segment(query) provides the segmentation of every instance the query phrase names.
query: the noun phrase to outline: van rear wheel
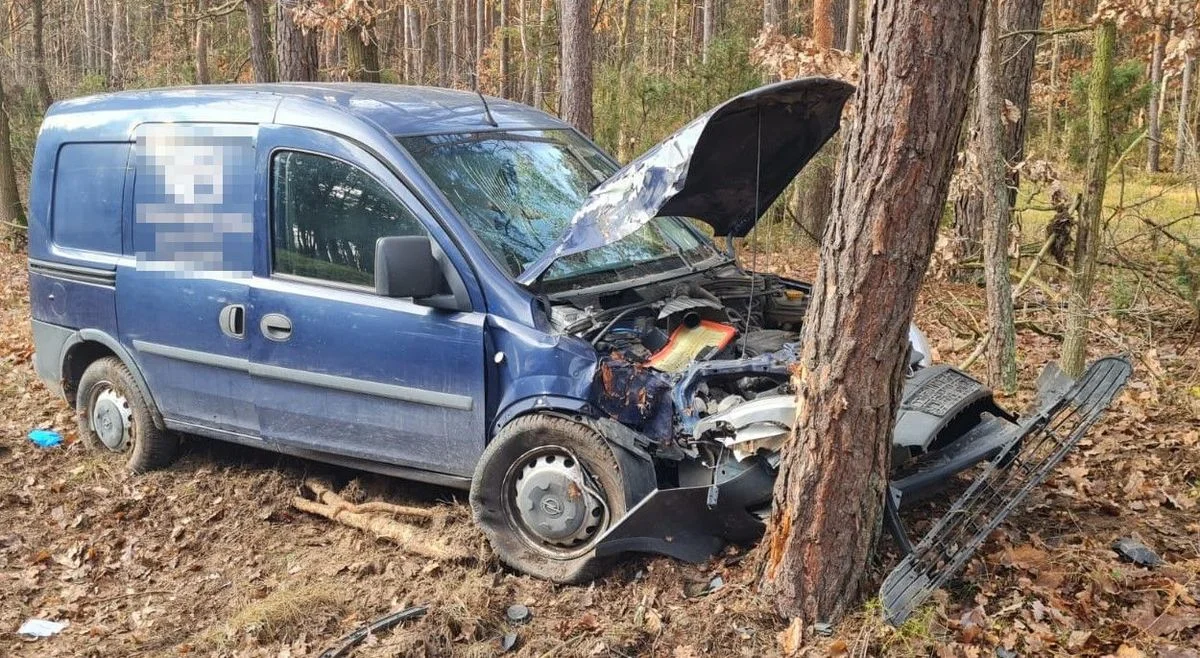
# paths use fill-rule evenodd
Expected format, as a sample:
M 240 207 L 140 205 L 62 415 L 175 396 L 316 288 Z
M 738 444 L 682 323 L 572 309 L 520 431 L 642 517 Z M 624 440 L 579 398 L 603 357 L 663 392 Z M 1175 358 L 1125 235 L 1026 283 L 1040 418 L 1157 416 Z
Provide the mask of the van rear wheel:
M 622 475 L 620 462 L 607 441 L 592 428 L 565 418 L 543 414 L 533 414 L 516 419 L 500 431 L 483 453 L 472 482 L 470 500 L 473 514 L 500 560 L 520 572 L 560 583 L 576 583 L 590 580 L 602 573 L 607 561 L 594 555 L 597 541 L 637 500 Z
M 178 451 L 178 436 L 155 426 L 149 405 L 142 395 L 127 367 L 116 357 L 105 357 L 90 364 L 80 379 L 76 399 L 77 420 L 80 435 L 88 447 L 111 455 L 115 459 L 123 460 L 126 468 L 132 472 L 138 473 L 166 467 L 173 461 Z

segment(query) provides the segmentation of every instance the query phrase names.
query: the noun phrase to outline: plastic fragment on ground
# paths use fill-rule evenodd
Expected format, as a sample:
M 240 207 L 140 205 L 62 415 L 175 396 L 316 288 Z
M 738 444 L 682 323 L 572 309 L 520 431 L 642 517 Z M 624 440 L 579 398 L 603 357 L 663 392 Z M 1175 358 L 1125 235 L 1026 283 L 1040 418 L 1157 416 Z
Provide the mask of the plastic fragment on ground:
M 1112 549 L 1125 559 L 1141 566 L 1156 567 L 1163 564 L 1162 558 L 1153 550 L 1141 542 L 1130 537 L 1123 537 L 1116 540 L 1112 545 Z
M 57 622 L 43 619 L 31 618 L 23 623 L 17 631 L 19 635 L 23 635 L 38 638 L 50 637 L 59 633 L 68 626 L 67 622 Z
M 63 440 L 61 435 L 57 432 L 53 430 L 39 428 L 31 430 L 27 437 L 36 445 L 43 448 L 50 448 L 61 444 Z

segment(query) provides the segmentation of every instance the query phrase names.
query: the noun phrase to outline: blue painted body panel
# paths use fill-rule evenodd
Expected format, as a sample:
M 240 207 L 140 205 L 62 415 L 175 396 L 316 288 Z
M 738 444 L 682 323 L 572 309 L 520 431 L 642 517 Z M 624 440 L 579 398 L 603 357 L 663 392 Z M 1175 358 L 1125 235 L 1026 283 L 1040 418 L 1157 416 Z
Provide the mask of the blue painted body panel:
M 586 413 L 598 356 L 590 345 L 573 337 L 552 335 L 538 301 L 496 264 L 449 203 L 394 138 L 401 135 L 523 129 L 570 129 L 558 120 L 532 108 L 499 99 L 487 99 L 498 128 L 485 121 L 479 96 L 469 92 L 376 85 L 228 85 L 224 86 L 125 92 L 58 102 L 47 114 L 35 152 L 30 200 L 31 299 L 34 319 L 77 330 L 98 330 L 117 339 L 133 369 L 142 374 L 162 416 L 172 425 L 215 437 L 260 440 L 265 447 L 321 451 L 455 476 L 469 476 L 486 442 L 501 425 L 517 415 L 542 407 Z M 278 148 L 296 148 L 345 160 L 369 173 L 412 208 L 461 279 L 471 310 L 452 312 L 295 277 L 271 276 L 269 157 Z M 56 244 L 52 236 L 54 191 L 60 152 L 115 162 L 111 150 L 70 145 L 98 143 L 129 145 L 131 154 L 121 190 L 111 190 L 93 210 L 99 218 L 120 199 L 121 253 L 112 253 L 111 227 L 95 227 L 110 245 Z M 160 157 L 181 153 L 198 143 L 241 149 L 236 157 L 217 158 L 216 181 L 203 178 L 204 167 L 174 167 Z M 230 229 L 216 240 L 178 243 L 195 215 L 251 222 L 252 230 Z M 293 322 L 293 336 L 285 342 L 269 341 L 258 328 L 267 313 L 283 313 Z M 229 304 L 246 306 L 244 338 L 223 334 L 217 316 Z M 80 282 L 54 268 L 76 267 L 110 278 L 110 283 Z M 205 263 L 196 253 L 215 246 L 223 254 L 220 266 Z M 90 165 L 77 158 L 62 170 L 73 177 Z M 34 263 L 51 263 L 48 274 Z M 178 138 L 179 149 L 162 145 Z

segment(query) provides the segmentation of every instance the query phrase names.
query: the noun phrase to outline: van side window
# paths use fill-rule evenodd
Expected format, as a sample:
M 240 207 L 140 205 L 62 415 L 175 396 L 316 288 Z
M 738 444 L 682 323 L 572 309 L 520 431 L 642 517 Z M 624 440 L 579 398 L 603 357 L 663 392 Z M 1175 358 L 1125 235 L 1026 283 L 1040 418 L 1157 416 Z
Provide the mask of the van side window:
M 52 222 L 53 241 L 60 246 L 117 254 L 122 253 L 122 211 L 127 164 L 131 146 L 127 143 L 70 143 L 62 146 L 58 155 L 55 173 Z
M 428 235 L 419 220 L 390 192 L 368 174 L 350 164 L 329 157 L 294 151 L 281 151 L 272 157 L 272 255 L 274 272 L 356 285 L 373 286 L 375 247 L 378 237 L 400 235 Z

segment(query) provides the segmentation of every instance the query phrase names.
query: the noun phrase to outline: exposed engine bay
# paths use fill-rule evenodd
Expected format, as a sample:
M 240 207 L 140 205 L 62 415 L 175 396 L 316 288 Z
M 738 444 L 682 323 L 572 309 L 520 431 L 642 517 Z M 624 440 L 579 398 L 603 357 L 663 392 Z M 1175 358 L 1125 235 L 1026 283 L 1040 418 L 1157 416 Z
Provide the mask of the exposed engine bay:
M 600 412 L 653 440 L 655 457 L 671 463 L 659 472 L 673 486 L 697 486 L 724 482 L 752 467 L 751 458 L 765 462 L 764 475 L 771 475 L 778 462 L 778 451 L 792 427 L 795 407 L 790 368 L 798 358 L 800 335 L 809 301 L 809 285 L 779 277 L 729 267 L 708 271 L 682 282 L 624 290 L 609 296 L 600 295 L 551 307 L 554 329 L 589 341 L 601 356 L 593 388 Z M 914 329 L 911 335 L 911 373 L 929 364 L 924 337 Z M 915 446 L 902 445 L 896 452 L 898 465 L 928 447 L 917 437 Z

